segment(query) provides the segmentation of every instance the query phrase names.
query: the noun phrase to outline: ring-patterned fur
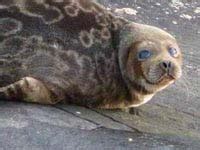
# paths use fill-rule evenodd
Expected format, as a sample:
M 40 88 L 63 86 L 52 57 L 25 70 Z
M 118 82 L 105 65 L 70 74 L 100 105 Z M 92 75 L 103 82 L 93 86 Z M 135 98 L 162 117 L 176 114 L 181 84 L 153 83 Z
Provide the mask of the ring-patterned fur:
M 118 108 L 127 107 L 135 102 L 131 96 L 129 87 L 123 79 L 118 59 L 120 39 L 120 33 L 123 27 L 130 23 L 125 19 L 114 15 L 103 7 L 92 0 L 0 0 L 0 87 L 0 95 L 6 99 L 18 99 L 30 102 L 53 104 L 63 100 L 91 107 Z

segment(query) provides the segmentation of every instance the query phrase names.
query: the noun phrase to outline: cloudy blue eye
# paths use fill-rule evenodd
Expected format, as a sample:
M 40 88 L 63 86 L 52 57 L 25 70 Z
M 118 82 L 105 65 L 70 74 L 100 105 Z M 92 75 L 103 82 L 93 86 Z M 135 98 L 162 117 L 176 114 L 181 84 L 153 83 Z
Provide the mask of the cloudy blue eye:
M 177 52 L 176 48 L 171 47 L 171 48 L 168 49 L 169 52 L 172 57 L 177 57 L 178 56 L 178 52 Z
M 138 58 L 139 60 L 143 60 L 147 59 L 151 56 L 151 52 L 148 50 L 143 50 L 138 53 Z

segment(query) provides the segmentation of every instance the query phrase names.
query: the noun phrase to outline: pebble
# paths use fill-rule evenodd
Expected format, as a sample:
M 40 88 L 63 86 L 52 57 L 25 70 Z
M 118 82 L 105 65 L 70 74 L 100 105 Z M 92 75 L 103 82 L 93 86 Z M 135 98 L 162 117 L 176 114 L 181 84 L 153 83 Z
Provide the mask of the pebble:
M 75 113 L 80 115 L 82 113 L 78 111 Z
M 157 2 L 156 5 L 158 6 L 162 5 L 161 4 Z
M 172 7 L 178 10 L 182 7 L 184 7 L 184 3 L 181 2 L 176 0 L 172 0 L 171 4 L 169 5 Z
M 119 9 L 115 9 L 115 12 L 118 13 L 124 13 L 130 15 L 136 15 L 137 13 L 137 11 L 131 8 L 123 8 Z
M 132 138 L 128 138 L 128 141 L 131 142 L 134 140 Z
M 180 17 L 186 19 L 191 20 L 192 18 L 193 17 L 187 14 L 181 14 Z
M 200 7 L 198 7 L 193 11 L 196 13 L 200 13 Z
M 168 11 L 164 11 L 166 12 L 164 13 L 168 15 L 170 13 Z
M 172 21 L 173 24 L 177 25 L 178 23 L 176 21 Z

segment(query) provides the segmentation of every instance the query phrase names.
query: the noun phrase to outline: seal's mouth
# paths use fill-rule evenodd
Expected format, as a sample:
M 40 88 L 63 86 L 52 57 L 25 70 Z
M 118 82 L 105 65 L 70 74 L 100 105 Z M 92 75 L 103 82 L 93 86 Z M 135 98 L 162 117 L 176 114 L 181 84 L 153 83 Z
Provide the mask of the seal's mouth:
M 177 79 L 175 76 L 168 73 L 166 73 L 162 75 L 158 80 L 154 81 L 147 78 L 145 78 L 146 82 L 149 84 L 154 85 L 158 85 L 162 83 L 168 84 L 169 82 L 174 81 Z

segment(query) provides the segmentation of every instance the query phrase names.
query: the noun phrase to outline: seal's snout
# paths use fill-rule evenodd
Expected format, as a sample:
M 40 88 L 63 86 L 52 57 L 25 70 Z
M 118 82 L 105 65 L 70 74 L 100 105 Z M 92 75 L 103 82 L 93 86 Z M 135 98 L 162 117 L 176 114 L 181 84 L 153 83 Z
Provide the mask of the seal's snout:
M 159 67 L 163 70 L 164 74 L 163 72 L 164 75 L 162 75 L 168 78 L 169 76 L 172 80 L 176 79 L 175 64 L 174 66 L 173 62 L 169 61 L 162 61 L 159 65 L 161 66 Z
M 164 71 L 169 72 L 169 71 L 172 67 L 172 63 L 169 61 L 162 61 L 160 64 L 160 66 Z
M 172 61 L 161 61 L 159 65 L 163 72 L 163 76 L 168 77 L 170 77 L 172 80 L 177 79 L 181 76 L 179 73 L 180 71 L 181 73 L 181 69 L 182 68 L 178 69 L 178 65 L 177 67 Z

